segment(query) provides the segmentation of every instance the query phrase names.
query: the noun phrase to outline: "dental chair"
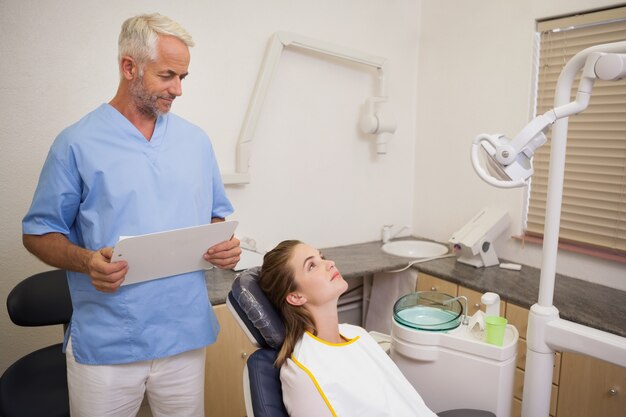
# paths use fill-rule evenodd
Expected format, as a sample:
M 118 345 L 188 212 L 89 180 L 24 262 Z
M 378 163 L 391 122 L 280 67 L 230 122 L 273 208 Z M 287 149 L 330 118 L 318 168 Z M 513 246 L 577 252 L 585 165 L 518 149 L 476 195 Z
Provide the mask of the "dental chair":
M 279 349 L 285 337 L 285 329 L 280 315 L 272 305 L 258 285 L 257 280 L 261 267 L 255 267 L 247 270 L 238 275 L 232 285 L 226 301 L 227 306 L 251 342 L 259 349 L 250 355 L 244 368 L 243 383 L 243 388 L 246 411 L 248 417 L 288 417 L 283 403 L 279 369 L 273 366 Z
M 249 356 L 243 375 L 243 388 L 247 417 L 289 417 L 282 401 L 282 392 L 279 369 L 275 368 L 274 364 L 278 351 L 285 337 L 285 329 L 281 316 L 268 299 L 260 288 L 257 281 L 260 271 L 260 267 L 254 267 L 240 273 L 234 281 L 227 297 L 226 304 L 238 323 L 249 338 L 259 349 Z M 463 409 L 457 409 L 437 413 L 439 417 L 496 417 L 493 413 L 479 410 Z

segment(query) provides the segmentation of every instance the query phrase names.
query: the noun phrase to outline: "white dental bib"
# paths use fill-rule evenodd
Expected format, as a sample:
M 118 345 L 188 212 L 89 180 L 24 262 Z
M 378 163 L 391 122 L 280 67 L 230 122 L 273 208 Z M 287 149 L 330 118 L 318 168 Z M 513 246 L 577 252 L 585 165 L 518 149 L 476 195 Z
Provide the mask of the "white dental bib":
M 347 324 L 339 325 L 340 332 L 348 341 L 344 343 L 335 344 L 326 342 L 309 333 L 305 334 L 296 345 L 291 359 L 311 378 L 320 394 L 334 416 L 354 416 L 435 417 L 434 413 L 424 404 L 423 400 L 389 357 L 363 328 Z

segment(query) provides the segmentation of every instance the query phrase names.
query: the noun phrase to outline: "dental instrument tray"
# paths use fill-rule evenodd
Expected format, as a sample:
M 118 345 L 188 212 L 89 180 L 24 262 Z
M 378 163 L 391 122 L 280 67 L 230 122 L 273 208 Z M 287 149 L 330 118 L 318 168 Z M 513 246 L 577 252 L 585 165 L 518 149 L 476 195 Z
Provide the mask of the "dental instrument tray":
M 400 324 L 417 330 L 436 331 L 444 331 L 451 330 L 458 327 L 461 323 L 463 314 L 463 307 L 459 299 L 445 293 L 429 291 L 408 293 L 396 301 L 393 308 L 393 319 Z

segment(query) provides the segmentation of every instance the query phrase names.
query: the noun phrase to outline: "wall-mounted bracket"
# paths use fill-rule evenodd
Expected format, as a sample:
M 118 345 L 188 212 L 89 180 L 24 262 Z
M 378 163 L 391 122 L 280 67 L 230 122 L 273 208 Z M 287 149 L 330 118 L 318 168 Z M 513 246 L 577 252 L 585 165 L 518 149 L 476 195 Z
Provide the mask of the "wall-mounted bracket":
M 272 37 L 265 55 L 238 139 L 236 154 L 236 172 L 223 174 L 223 180 L 225 184 L 245 184 L 250 182 L 249 163 L 251 156 L 251 144 L 264 100 L 274 74 L 278 66 L 283 49 L 288 46 L 304 49 L 373 67 L 378 68 L 378 91 L 376 99 L 377 104 L 376 109 L 380 109 L 381 102 L 385 102 L 387 98 L 385 79 L 385 66 L 387 59 L 325 42 L 308 38 L 290 32 L 275 32 Z M 389 122 L 385 122 L 385 130 L 378 129 L 374 132 L 368 132 L 380 136 L 383 132 L 392 133 L 395 129 L 395 122 L 390 127 Z M 382 149 L 378 143 L 378 153 L 383 153 Z M 378 118 L 380 114 L 376 113 L 370 117 Z

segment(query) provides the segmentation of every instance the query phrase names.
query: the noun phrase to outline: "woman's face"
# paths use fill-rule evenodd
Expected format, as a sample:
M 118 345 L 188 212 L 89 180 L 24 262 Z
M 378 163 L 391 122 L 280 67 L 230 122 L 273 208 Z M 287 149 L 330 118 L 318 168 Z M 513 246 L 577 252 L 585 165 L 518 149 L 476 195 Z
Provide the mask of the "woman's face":
M 294 274 L 294 278 L 297 284 L 298 290 L 290 294 L 287 301 L 292 304 L 301 305 L 305 303 L 318 306 L 326 303 L 331 302 L 335 305 L 340 295 L 345 292 L 348 287 L 347 283 L 337 269 L 333 261 L 326 260 L 318 250 L 305 244 L 299 244 L 294 247 L 289 263 Z

